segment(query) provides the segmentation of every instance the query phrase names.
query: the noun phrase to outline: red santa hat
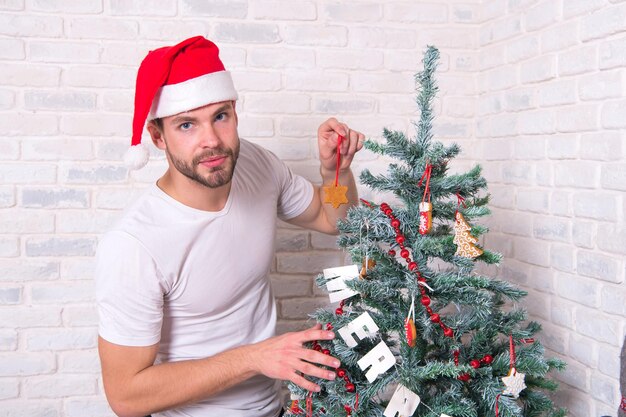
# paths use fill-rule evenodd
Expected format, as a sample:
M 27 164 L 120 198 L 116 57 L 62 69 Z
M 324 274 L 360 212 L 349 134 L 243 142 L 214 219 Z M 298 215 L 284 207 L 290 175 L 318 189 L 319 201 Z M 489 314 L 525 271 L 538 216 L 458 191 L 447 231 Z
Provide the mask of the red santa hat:
M 141 144 L 141 137 L 146 121 L 169 116 L 201 107 L 210 104 L 225 101 L 236 100 L 238 96 L 229 72 L 225 68 L 219 57 L 219 49 L 215 44 L 201 36 L 197 36 L 185 40 L 175 46 L 163 47 L 149 52 L 141 64 L 137 74 L 131 146 L 124 156 L 125 165 L 131 169 L 139 169 L 146 165 L 149 155 L 147 148 Z

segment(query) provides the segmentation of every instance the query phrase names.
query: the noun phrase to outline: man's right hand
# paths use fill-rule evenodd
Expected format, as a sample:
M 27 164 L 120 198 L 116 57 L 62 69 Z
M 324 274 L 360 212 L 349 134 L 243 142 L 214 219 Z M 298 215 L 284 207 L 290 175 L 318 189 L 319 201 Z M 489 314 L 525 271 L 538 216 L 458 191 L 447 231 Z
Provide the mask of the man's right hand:
M 319 340 L 332 340 L 335 336 L 333 332 L 321 330 L 321 325 L 319 324 L 311 328 L 303 331 L 283 334 L 249 346 L 252 365 L 257 372 L 274 379 L 288 380 L 305 389 L 311 391 L 318 392 L 320 387 L 303 376 L 309 376 L 331 380 L 337 375 L 333 369 L 338 368 L 340 364 L 339 360 L 329 355 L 304 347 L 304 343 Z M 325 369 L 314 364 L 330 367 L 331 369 Z

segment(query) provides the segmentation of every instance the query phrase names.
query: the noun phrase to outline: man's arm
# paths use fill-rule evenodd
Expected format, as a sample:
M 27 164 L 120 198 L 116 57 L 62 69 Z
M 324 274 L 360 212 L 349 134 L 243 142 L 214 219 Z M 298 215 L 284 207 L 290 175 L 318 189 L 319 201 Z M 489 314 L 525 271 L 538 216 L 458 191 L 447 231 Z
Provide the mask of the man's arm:
M 314 185 L 314 196 L 311 203 L 303 213 L 287 221 L 292 224 L 313 230 L 329 234 L 338 234 L 336 225 L 338 220 L 345 217 L 348 209 L 358 203 L 358 195 L 355 180 L 350 168 L 354 155 L 363 147 L 364 135 L 348 128 L 348 126 L 339 122 L 332 117 L 320 125 L 318 132 L 318 143 L 320 158 L 320 171 L 323 186 L 334 185 L 337 168 L 337 145 L 340 135 L 344 137 L 340 146 L 340 161 L 338 181 L 340 185 L 348 187 L 347 196 L 348 203 L 335 208 L 329 204 L 324 204 L 325 195 L 322 187 Z
M 319 391 L 319 386 L 305 379 L 305 375 L 334 380 L 335 373 L 312 364 L 318 364 L 334 368 L 339 367 L 339 361 L 331 356 L 303 347 L 303 343 L 314 340 L 331 340 L 335 335 L 331 332 L 321 330 L 321 325 L 304 331 L 284 334 L 255 344 L 235 348 L 208 358 L 165 363 L 153 365 L 159 345 L 144 347 L 133 347 L 117 345 L 100 338 L 98 343 L 105 391 L 113 411 L 120 417 L 142 417 L 148 414 L 178 407 L 185 404 L 197 402 L 227 389 L 255 375 L 262 374 L 275 379 L 289 380 L 308 390 Z

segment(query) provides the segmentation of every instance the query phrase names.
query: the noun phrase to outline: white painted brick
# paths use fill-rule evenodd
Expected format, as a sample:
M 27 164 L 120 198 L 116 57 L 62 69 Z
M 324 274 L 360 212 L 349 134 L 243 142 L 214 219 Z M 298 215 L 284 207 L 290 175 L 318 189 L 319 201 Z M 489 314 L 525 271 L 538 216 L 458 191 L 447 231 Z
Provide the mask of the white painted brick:
M 70 166 L 63 169 L 60 176 L 63 182 L 71 184 L 108 184 L 114 182 L 119 182 L 124 181 L 127 177 L 128 172 L 126 168 L 111 166 L 82 166 L 72 167 Z
M 248 12 L 248 1 L 242 0 L 182 0 L 180 11 L 183 16 L 193 16 L 191 17 L 205 16 L 229 18 L 245 18 Z M 137 0 L 138 5 L 144 3 Z M 167 2 L 171 6 L 171 2 Z
M 96 159 L 100 160 L 118 162 L 122 161 L 124 153 L 128 148 L 129 144 L 128 139 L 123 140 L 116 138 L 99 139 L 95 144 L 96 145 L 95 154 Z M 144 130 L 143 135 L 142 142 L 148 149 L 151 158 L 155 158 L 155 156 L 163 156 L 162 152 L 156 150 L 152 143 L 146 130 Z
M 25 241 L 25 252 L 27 256 L 35 257 L 42 256 L 93 256 L 95 253 L 96 242 L 95 238 L 80 238 L 58 237 L 52 238 L 27 238 Z
M 59 266 L 58 262 L 43 261 L 28 259 L 19 259 L 0 259 L 0 265 L 3 269 L 3 273 L 0 277 L 0 281 L 10 281 L 47 280 L 53 280 L 59 278 Z
M 601 302 L 602 310 L 608 313 L 622 316 L 623 317 L 626 312 L 626 303 L 624 303 L 626 295 L 626 290 L 623 285 L 611 286 L 607 285 L 603 285 L 601 293 Z
M 54 355 L 47 353 L 37 353 L 11 352 L 0 355 L 0 377 L 9 376 L 21 376 L 45 374 L 55 371 L 55 362 Z M 8 417 L 10 414 L 4 414 Z
M 619 283 L 623 282 L 623 278 L 622 274 L 623 268 L 623 263 L 614 256 L 607 256 L 596 252 L 586 251 L 579 251 L 577 255 L 577 272 L 582 275 L 613 283 Z
M 99 106 L 105 111 L 132 113 L 134 109 L 134 93 L 129 91 L 117 91 L 114 90 L 110 91 L 104 91 L 99 98 Z
M 609 128 L 622 128 L 626 127 L 626 121 L 623 116 L 626 109 L 626 100 L 621 100 L 617 101 L 609 101 L 604 103 L 602 107 L 601 114 L 601 119 L 602 127 Z
M 22 302 L 22 291 L 21 287 L 5 287 L 0 289 L 0 305 L 4 305 L 19 304 Z
M 31 289 L 31 298 L 34 304 L 62 304 L 74 302 L 92 302 L 94 299 L 94 283 L 91 281 L 69 282 L 49 284 L 43 284 L 33 285 Z
M 288 161 L 305 160 L 312 157 L 310 141 L 306 140 L 293 140 L 279 137 L 274 139 L 264 139 L 256 140 L 255 142 L 276 155 L 280 159 Z
M 455 70 L 464 71 L 472 71 L 476 69 L 478 60 L 477 53 L 464 51 L 455 51 L 450 53 L 451 69 Z
M 1 110 L 10 109 L 14 107 L 15 101 L 15 94 L 13 91 L 7 90 L 0 90 L 0 108 Z
M 131 131 L 131 121 L 132 115 L 128 114 L 67 114 L 61 116 L 60 125 L 60 131 L 65 134 L 77 136 L 128 136 Z
M 597 369 L 605 375 L 614 378 L 616 381 L 619 377 L 620 369 L 620 352 L 618 348 L 613 347 L 601 344 L 598 344 L 598 357 L 602 359 L 597 362 Z
M 315 298 L 310 297 L 306 298 L 293 298 L 283 299 L 278 301 L 281 317 L 288 319 L 300 319 L 310 313 L 320 308 L 330 307 L 330 302 L 327 296 Z
M 578 43 L 579 21 L 569 21 L 562 24 L 557 24 L 545 29 L 540 33 L 541 41 L 541 52 L 545 53 L 550 52 L 557 52 L 562 51 Z M 567 37 L 563 35 L 567 33 Z
M 66 352 L 58 352 L 58 372 L 64 374 L 80 374 L 89 373 L 87 374 L 100 373 L 101 369 L 97 351 L 95 350 L 82 350 Z
M 552 187 L 554 184 L 554 164 L 550 162 L 539 162 L 535 164 L 535 180 L 537 185 L 541 186 Z
M 70 91 L 72 92 L 56 91 L 32 90 L 24 92 L 24 108 L 31 110 L 87 110 L 94 111 L 96 103 L 96 95 L 93 93 Z
M 245 71 L 238 71 L 232 74 L 234 84 L 239 92 L 252 91 L 278 91 L 281 87 L 281 74 L 277 72 Z M 300 90 L 304 85 L 308 91 L 310 89 L 308 84 L 300 83 L 296 89 Z
M 611 378 L 594 371 L 591 377 L 591 393 L 593 397 L 607 404 L 619 404 L 621 399 L 619 381 L 615 378 Z
M 579 188 L 595 188 L 599 179 L 599 168 L 598 164 L 592 162 L 574 161 L 563 161 L 556 165 L 555 170 L 555 185 L 560 186 L 569 186 Z
M 414 99 L 408 95 L 397 95 L 387 94 L 378 98 L 378 111 L 380 114 L 395 115 L 403 114 L 413 119 L 417 113 L 417 105 Z M 367 137 L 370 132 L 363 132 Z M 456 110 L 462 111 L 457 106 Z M 361 150 L 357 155 L 362 154 Z M 448 116 L 452 116 L 450 113 Z M 356 128 L 360 130 L 359 127 Z
M 507 3 L 500 0 L 488 0 L 483 2 L 482 6 L 479 10 L 479 22 L 484 22 L 490 20 L 496 19 L 506 14 L 507 8 Z
M 316 232 L 311 232 L 311 245 L 313 249 L 325 249 L 334 250 L 338 248 L 337 243 L 337 236 Z
M 520 72 L 520 79 L 522 83 L 532 83 L 549 80 L 555 78 L 556 74 L 556 56 L 552 55 L 544 55 L 527 61 L 521 65 Z
M 97 43 L 77 42 L 61 42 L 33 41 L 28 44 L 28 54 L 31 60 L 35 62 L 58 63 L 94 63 L 98 62 L 100 53 L 101 45 Z
M 412 90 L 414 83 L 411 75 L 390 73 L 388 74 L 355 74 L 351 75 L 351 85 L 353 90 L 359 92 L 384 93 L 405 93 Z
M 622 32 L 626 29 L 626 5 L 618 5 L 616 6 L 606 6 L 586 16 L 583 16 L 581 20 L 581 41 L 587 41 L 599 38 L 606 38 L 607 36 Z
M 274 122 L 273 118 L 265 117 L 267 118 L 257 117 L 247 117 L 244 119 L 240 119 L 238 130 L 240 136 L 245 138 L 252 137 L 273 137 L 275 133 L 274 128 Z
M 220 57 L 224 64 L 226 69 L 232 70 L 238 68 L 247 68 L 248 61 L 247 60 L 247 54 L 246 50 L 242 48 L 238 48 L 233 45 L 223 44 L 220 49 Z
M 465 4 L 451 4 L 449 7 L 451 8 L 449 20 L 453 22 L 462 23 L 474 23 L 477 21 L 480 9 L 479 5 Z
M 482 116 L 486 115 L 500 112 L 504 107 L 504 100 L 501 93 L 499 91 L 498 93 L 486 94 L 482 95 L 478 100 L 477 116 Z
M 276 327 L 276 334 L 279 335 L 290 332 L 305 330 L 311 327 L 310 322 L 302 320 L 286 320 L 278 319 Z
M 520 136 L 514 141 L 513 150 L 514 159 L 521 160 L 530 160 L 545 159 L 546 153 L 546 139 L 542 136 Z
M 25 52 L 24 41 L 20 39 L 0 39 L 0 59 L 15 60 L 21 60 L 25 58 Z
M 364 51 L 360 50 L 327 50 L 323 49 L 318 52 L 318 65 L 323 68 L 330 68 L 354 70 L 363 71 L 381 69 L 383 66 L 384 56 L 381 51 L 371 50 Z
M 32 351 L 59 350 L 87 349 L 96 347 L 97 333 L 95 328 L 80 329 L 76 328 L 67 329 L 63 328 L 56 329 L 54 328 L 47 328 L 43 329 L 33 329 L 25 331 L 25 338 L 28 350 Z
M 0 10 L 10 10 L 17 11 L 24 10 L 24 0 L 3 0 L 0 4 Z
M 568 216 L 568 217 L 572 215 L 572 210 L 570 200 L 570 194 L 567 192 L 561 192 L 557 191 L 552 193 L 550 200 L 550 213 L 555 215 L 564 216 Z
M 594 11 L 606 5 L 606 0 L 568 0 L 563 6 L 562 10 L 564 18 L 569 18 Z
M 527 212 L 544 213 L 548 213 L 550 198 L 549 192 L 545 190 L 531 189 L 523 189 L 521 188 L 517 190 L 516 203 L 517 209 Z M 509 186 L 504 188 L 510 188 Z
M 516 191 L 511 187 L 495 184 L 489 186 L 490 200 L 490 205 L 493 207 L 512 209 L 515 207 L 516 197 Z
M 602 167 L 601 177 L 601 181 L 602 187 L 606 189 L 619 190 L 626 191 L 626 164 L 610 164 Z
M 269 96 L 266 94 L 247 94 L 244 106 L 246 112 L 251 112 L 255 114 L 273 114 L 277 113 L 284 114 L 297 114 L 308 113 L 311 107 L 310 105 L 311 99 L 308 95 L 292 93 L 280 93 Z
M 155 16 L 174 16 L 177 10 L 176 3 L 166 0 L 151 0 L 147 1 L 143 0 L 110 0 L 109 5 L 110 14 L 115 16 L 124 15 Z M 236 4 L 234 0 L 232 4 Z
M 3 86 L 19 86 L 38 87 L 55 86 L 59 85 L 61 72 L 60 68 L 51 66 L 35 65 L 28 63 L 15 63 L 17 64 L 3 62 L 3 64 L 0 68 L 0 77 L 3 81 Z
M 347 28 L 338 26 L 325 26 L 317 25 L 313 26 L 287 25 L 283 31 L 283 36 L 285 43 L 296 45 L 325 46 L 344 46 L 348 43 Z
M 54 228 L 54 213 L 50 212 L 45 212 L 33 210 L 31 211 L 21 211 L 12 209 L 3 211 L 3 216 L 0 216 L 0 229 L 5 233 L 16 233 L 20 234 L 25 233 L 42 233 L 53 232 Z
M 543 107 L 568 104 L 572 104 L 577 102 L 577 95 L 576 82 L 573 80 L 555 80 L 548 83 L 543 83 L 538 91 L 539 101 L 539 105 Z
M 478 87 L 480 91 L 489 92 L 508 89 L 518 84 L 517 68 L 510 65 L 505 66 L 501 66 L 495 69 L 479 74 L 478 81 Z
M 95 305 L 89 306 L 68 306 L 63 309 L 63 320 L 64 324 L 72 329 L 79 327 L 89 327 L 96 328 L 98 325 L 98 316 L 97 309 Z
M 249 51 L 248 60 L 248 64 L 253 67 L 272 68 L 279 68 L 282 70 L 288 68 L 309 69 L 315 66 L 315 56 L 313 50 L 293 49 L 279 49 L 255 48 Z
M 601 287 L 598 282 L 572 274 L 561 272 L 557 272 L 555 275 L 556 290 L 559 296 L 586 306 L 593 307 L 599 307 L 600 303 L 600 295 Z
M 69 13 L 92 14 L 96 14 L 103 11 L 102 0 L 83 0 L 79 2 L 71 0 L 29 0 L 28 7 L 30 10 L 55 13 Z
M 197 22 L 185 20 L 183 21 L 165 21 L 161 20 L 149 21 L 142 21 L 138 29 L 140 38 L 145 39 L 164 41 L 167 44 L 173 44 L 172 39 L 185 39 L 209 32 L 206 22 Z M 142 56 L 128 62 L 134 62 L 139 63 L 145 54 L 142 50 Z
M 338 21 L 342 23 L 349 22 L 370 22 L 374 23 L 379 22 L 382 17 L 383 12 L 381 4 L 353 3 L 349 4 L 334 2 L 335 3 L 323 4 L 321 13 L 324 18 L 329 21 Z
M 448 75 L 439 79 L 439 87 L 441 96 L 445 97 L 452 94 L 457 95 L 465 95 L 470 96 L 476 94 L 477 90 L 476 85 L 475 78 L 467 75 L 462 74 L 457 76 Z
M 486 139 L 482 141 L 481 140 L 482 144 L 484 157 L 487 160 L 509 160 L 511 156 L 512 150 L 512 145 L 510 140 L 506 139 Z
M 588 222 L 581 220 L 577 219 L 574 223 L 572 233 L 573 241 L 577 246 L 585 248 L 593 248 L 595 244 L 596 238 L 596 224 L 593 222 Z
M 550 266 L 550 257 L 549 244 L 550 243 L 536 240 L 522 239 L 517 239 L 515 242 L 514 252 L 517 260 L 529 263 L 533 265 L 542 266 L 546 267 Z M 516 220 L 520 216 L 511 216 L 512 221 Z
M 45 38 L 61 37 L 63 32 L 63 18 L 56 16 L 17 14 L 4 13 L 0 15 L 0 35 L 13 36 L 17 38 L 30 37 L 47 37 Z
M 560 12 L 559 8 L 560 4 L 551 0 L 547 0 L 529 9 L 523 14 L 524 18 L 524 28 L 528 31 L 535 31 L 550 26 L 559 20 L 560 20 Z
M 621 324 L 615 320 L 606 320 L 606 316 L 602 313 L 595 309 L 581 307 L 577 307 L 575 312 L 576 322 L 576 328 L 579 332 L 600 342 L 604 342 L 614 346 L 620 346 L 623 340 L 623 336 L 620 328 Z
M 277 254 L 277 267 L 279 272 L 284 273 L 317 273 L 321 272 L 320 265 L 324 265 L 328 267 L 335 265 L 342 265 L 342 256 L 340 253 L 332 252 L 308 252 L 304 253 L 281 253 Z
M 423 4 L 401 3 L 389 3 L 384 5 L 385 21 L 397 21 L 405 23 L 444 23 L 448 21 L 448 5 L 444 4 L 428 3 Z M 461 8 L 456 11 L 462 18 L 464 15 L 467 20 L 467 14 Z
M 75 160 L 89 160 L 93 158 L 92 142 L 90 138 L 72 139 L 46 138 L 23 138 L 21 144 L 21 159 L 28 161 L 52 161 Z
M 342 95 L 340 96 L 326 95 L 322 98 L 315 98 L 312 106 L 315 111 L 319 113 L 333 115 L 331 114 L 352 113 L 366 113 L 370 114 L 374 112 L 376 106 L 376 102 L 373 98 L 365 96 L 360 96 L 352 95 L 348 96 Z
M 547 140 L 547 154 L 550 159 L 577 159 L 579 155 L 579 144 L 578 135 L 570 134 L 561 134 L 557 135 L 551 135 Z
M 336 73 L 327 71 L 319 72 L 308 72 L 290 72 L 285 75 L 285 90 L 302 90 L 303 88 L 307 91 L 336 92 L 344 92 L 348 90 L 349 80 L 349 75 L 344 73 Z
M 163 46 L 162 42 L 151 44 L 146 44 L 141 42 L 108 41 L 101 54 L 100 61 L 100 67 L 107 64 L 112 66 L 106 70 L 111 72 L 119 67 L 131 67 L 135 73 L 140 63 L 150 50 Z M 174 34 L 166 40 L 171 44 L 171 39 L 178 39 L 178 35 Z M 191 23 L 188 27 L 192 28 L 194 27 Z M 143 30 L 143 26 L 141 26 L 139 31 Z M 142 39 L 145 37 L 141 35 Z M 194 32 L 196 35 L 198 32 Z
M 306 1 L 299 1 L 297 2 L 282 0 L 280 1 L 258 1 L 250 2 L 250 17 L 257 19 L 300 21 L 309 21 L 316 20 L 317 16 L 316 2 Z
M 396 29 L 390 30 L 374 27 L 355 27 L 350 29 L 348 35 L 349 43 L 352 47 L 359 48 L 372 48 L 399 49 L 414 48 L 416 44 L 416 34 L 412 31 Z
M 66 280 L 81 280 L 90 279 L 93 277 L 95 260 L 92 258 L 64 258 L 61 263 L 60 278 Z
M 595 341 L 585 337 L 582 337 L 574 333 L 570 336 L 569 353 L 572 358 L 591 368 L 595 367 L 598 360 L 598 347 Z
M 282 275 L 274 274 L 270 276 L 274 295 L 278 298 L 297 297 L 307 296 L 312 294 L 313 278 L 307 275 Z
M 525 163 L 517 163 L 507 163 L 502 166 L 502 178 L 505 183 L 515 184 L 522 185 L 528 185 L 532 183 L 532 179 L 535 173 L 534 167 L 530 166 L 530 167 Z
M 565 52 L 558 55 L 558 74 L 561 76 L 568 75 L 572 75 L 589 72 L 596 70 L 598 61 L 598 50 L 597 45 L 588 45 Z
M 452 28 L 434 27 L 426 31 L 417 31 L 417 45 L 425 49 L 427 45 L 436 45 L 443 50 L 466 49 L 475 49 L 478 43 L 476 33 L 474 30 L 467 27 L 458 26 L 457 28 Z M 442 65 L 445 65 L 445 61 L 442 61 Z M 445 55 L 442 56 L 445 60 Z
M 445 120 L 439 119 L 439 121 L 433 123 L 433 134 L 442 140 L 453 138 L 457 138 L 462 139 L 469 137 L 471 133 L 473 127 L 473 123 L 471 124 L 466 122 L 451 120 Z
M 0 139 L 0 160 L 17 160 L 20 155 L 19 148 L 20 142 L 15 138 L 10 138 L 6 139 Z
M 87 417 L 111 416 L 113 415 L 106 400 L 102 395 L 98 398 L 92 397 L 93 398 L 76 399 L 66 400 L 65 407 L 66 412 L 65 417 Z
M 571 329 L 573 329 L 573 316 L 574 308 L 575 304 L 560 298 L 555 297 L 551 299 L 551 323 Z
M 555 132 L 556 120 L 556 116 L 554 112 L 550 110 L 535 110 L 531 111 L 519 112 L 517 127 L 517 132 L 526 135 L 530 135 L 547 134 Z
M 506 50 L 507 46 L 499 44 L 484 47 L 480 49 L 478 53 L 479 59 L 479 67 L 481 71 L 488 70 L 486 69 L 496 68 L 502 65 L 506 64 Z
M 579 154 L 582 159 L 590 160 L 609 161 L 620 159 L 623 151 L 623 138 L 621 133 L 616 131 L 603 131 L 599 132 L 587 133 L 580 136 L 580 150 Z M 605 169 L 612 169 L 612 165 L 607 165 L 602 167 L 604 175 Z
M 268 44 L 280 42 L 281 38 L 279 34 L 278 26 L 273 24 L 257 23 L 236 23 L 231 22 L 227 23 L 218 23 L 213 27 L 212 34 L 215 41 L 225 42 L 248 43 L 255 43 Z
M 601 69 L 604 69 L 618 67 L 623 67 L 626 63 L 626 37 L 622 37 L 617 39 L 604 41 L 600 44 L 599 51 L 599 65 Z
M 103 211 L 93 211 L 81 210 L 79 211 L 67 210 L 56 213 L 56 225 L 55 232 L 60 233 L 74 234 L 77 233 L 103 233 L 112 228 L 114 224 L 119 218 L 121 213 L 117 212 Z
M 518 89 L 508 90 L 504 93 L 504 107 L 506 110 L 513 111 L 527 110 L 535 107 L 535 90 L 528 88 L 516 88 Z
M 20 241 L 18 237 L 12 237 L 4 235 L 0 237 L 0 257 L 7 258 L 12 257 L 16 257 L 20 255 Z
M 30 417 L 34 416 L 41 417 L 61 417 L 62 415 L 60 411 L 61 405 L 58 401 L 48 402 L 49 403 L 41 402 L 37 402 L 37 404 L 33 404 L 21 399 L 5 403 L 0 411 L 0 417 Z
M 4 379 L 0 379 L 0 400 L 4 400 L 16 398 L 19 396 L 19 383 L 12 379 L 8 378 Z
M 599 100 L 609 98 L 616 98 L 622 96 L 621 89 L 626 83 L 622 72 L 616 71 L 612 71 L 608 72 L 604 71 L 596 74 L 580 77 L 578 81 L 579 87 L 579 95 L 582 100 Z
M 132 20 L 125 20 L 117 18 L 108 18 L 99 16 L 92 18 L 75 18 L 66 20 L 67 33 L 69 38 L 88 39 L 110 39 L 127 40 L 137 38 L 139 30 L 137 22 Z
M 100 65 L 95 66 L 89 65 L 77 65 L 64 70 L 62 77 L 62 84 L 72 87 L 134 88 L 136 76 L 136 69 L 106 66 Z M 116 111 L 120 111 L 118 108 Z
M 9 309 L 0 309 L 0 322 L 7 323 L 11 323 L 11 326 L 18 329 L 40 327 L 51 327 L 61 325 L 61 307 L 46 306 L 45 308 L 39 307 L 32 307 L 16 306 Z
M 568 332 L 559 327 L 546 323 L 542 323 L 541 342 L 546 348 L 561 354 L 565 354 L 569 336 Z M 562 372 L 558 377 L 567 378 Z M 580 374 L 575 376 L 580 378 Z M 576 380 L 580 383 L 580 379 Z M 568 369 L 572 372 L 570 368 L 566 368 Z
M 54 188 L 23 188 L 21 191 L 21 201 L 23 207 L 36 208 L 87 208 L 89 205 L 89 191 L 85 190 L 66 188 L 68 189 L 60 189 L 56 187 Z
M 25 396 L 32 399 L 39 398 L 57 398 L 78 396 L 96 394 L 96 387 L 97 381 L 95 376 L 73 376 L 65 375 L 61 377 L 54 376 L 30 378 L 25 381 L 23 391 Z
M 479 31 L 479 44 L 484 45 L 497 42 L 514 37 L 522 32 L 521 17 L 519 16 L 513 16 L 497 20 L 492 23 L 487 23 L 483 25 Z
M 531 290 L 529 293 L 528 297 L 524 299 L 524 307 L 532 318 L 538 318 L 548 320 L 550 315 L 549 304 L 549 299 L 541 294 Z
M 58 120 L 56 115 L 37 113 L 8 113 L 0 114 L 0 135 L 14 136 L 35 135 L 53 135 L 58 133 Z
M 598 129 L 600 124 L 599 121 L 599 106 L 592 104 L 585 105 L 580 103 L 579 105 L 560 108 L 557 112 L 557 129 L 562 132 L 578 132 Z
M 126 207 L 145 191 L 143 189 L 139 189 L 127 187 L 113 188 L 99 188 L 95 190 L 94 200 L 95 199 L 94 207 L 102 209 L 122 209 Z
M 606 221 L 617 221 L 618 211 L 619 196 L 612 193 L 594 192 L 581 192 L 575 194 L 573 200 L 574 212 L 576 216 Z

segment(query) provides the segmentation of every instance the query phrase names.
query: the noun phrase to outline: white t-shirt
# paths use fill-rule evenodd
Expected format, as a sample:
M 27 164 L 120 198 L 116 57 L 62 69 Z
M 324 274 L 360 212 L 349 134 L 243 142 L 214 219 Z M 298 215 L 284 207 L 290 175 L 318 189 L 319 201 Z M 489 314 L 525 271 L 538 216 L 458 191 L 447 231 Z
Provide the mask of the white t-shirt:
M 156 363 L 205 358 L 231 348 L 264 340 L 275 334 L 276 310 L 268 276 L 274 253 L 276 217 L 286 220 L 301 214 L 310 204 L 314 190 L 310 182 L 292 173 L 274 154 L 242 139 L 240 153 L 233 177 L 231 190 L 225 207 L 220 212 L 208 212 L 188 207 L 175 200 L 154 185 L 132 206 L 114 228 L 104 236 L 98 247 L 96 274 L 96 289 L 100 322 L 99 335 L 107 341 L 124 346 L 148 346 L 160 342 Z M 197 404 L 153 415 L 167 417 L 245 416 L 274 417 L 280 408 L 276 381 L 263 376 L 257 376 Z

